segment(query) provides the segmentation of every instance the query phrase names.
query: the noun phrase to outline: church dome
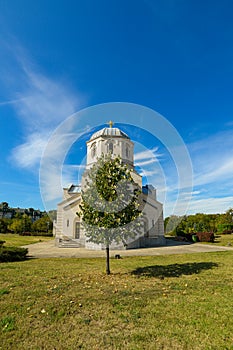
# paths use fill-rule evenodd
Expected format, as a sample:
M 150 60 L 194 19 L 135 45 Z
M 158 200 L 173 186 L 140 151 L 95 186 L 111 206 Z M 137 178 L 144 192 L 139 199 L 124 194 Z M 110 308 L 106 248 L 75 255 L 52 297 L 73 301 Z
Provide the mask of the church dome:
M 111 127 L 106 127 L 96 132 L 91 136 L 90 140 L 93 140 L 97 138 L 102 136 L 113 137 L 121 137 L 129 139 L 129 136 L 121 130 L 119 128 Z

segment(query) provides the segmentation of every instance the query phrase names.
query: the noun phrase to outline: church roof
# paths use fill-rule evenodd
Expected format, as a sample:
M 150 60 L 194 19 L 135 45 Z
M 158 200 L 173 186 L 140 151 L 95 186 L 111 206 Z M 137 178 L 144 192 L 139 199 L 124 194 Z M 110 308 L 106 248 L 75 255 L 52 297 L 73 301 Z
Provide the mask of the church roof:
M 118 128 L 110 127 L 106 127 L 96 132 L 91 136 L 90 140 L 96 139 L 97 138 L 101 136 L 121 137 L 129 139 L 129 136 L 121 130 Z

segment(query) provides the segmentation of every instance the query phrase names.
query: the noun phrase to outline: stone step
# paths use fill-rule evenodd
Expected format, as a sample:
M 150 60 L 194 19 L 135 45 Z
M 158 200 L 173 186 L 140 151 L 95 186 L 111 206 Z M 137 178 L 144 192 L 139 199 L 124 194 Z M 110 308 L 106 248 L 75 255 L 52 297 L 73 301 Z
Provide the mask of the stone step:
M 80 247 L 80 243 L 76 241 L 68 240 L 63 240 L 59 242 L 59 247 L 62 248 L 78 248 Z

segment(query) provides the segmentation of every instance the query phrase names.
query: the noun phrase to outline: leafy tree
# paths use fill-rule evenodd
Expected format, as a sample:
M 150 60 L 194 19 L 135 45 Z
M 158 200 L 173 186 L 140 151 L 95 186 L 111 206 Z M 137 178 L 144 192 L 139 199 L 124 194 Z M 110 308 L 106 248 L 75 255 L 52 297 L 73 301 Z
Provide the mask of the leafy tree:
M 9 230 L 14 232 L 15 233 L 22 233 L 27 231 L 27 232 L 31 230 L 32 221 L 31 220 L 26 214 L 24 214 L 20 217 L 19 217 L 12 219 L 12 222 L 8 227 Z
M 134 182 L 130 171 L 127 166 L 123 164 L 120 157 L 113 158 L 110 154 L 106 156 L 102 155 L 93 166 L 86 174 L 84 190 L 82 192 L 82 203 L 80 206 L 81 211 L 78 215 L 82 216 L 82 220 L 86 235 L 91 242 L 104 245 L 106 249 L 106 273 L 110 275 L 109 252 L 109 247 L 114 241 L 118 243 L 121 241 L 125 244 L 127 239 L 135 237 L 140 229 L 140 222 L 139 218 L 141 214 L 139 207 L 140 189 Z
M 0 219 L 0 232 L 2 233 L 6 233 L 7 231 L 7 223 L 5 219 Z
M 174 215 L 170 215 L 172 216 L 168 217 L 164 220 L 165 230 L 166 233 L 174 234 L 176 233 L 176 229 L 180 222 L 182 221 L 183 217 L 178 216 Z
M 48 232 L 52 230 L 52 222 L 49 216 L 48 215 L 44 215 L 44 216 L 37 220 L 32 224 L 32 230 L 38 232 Z

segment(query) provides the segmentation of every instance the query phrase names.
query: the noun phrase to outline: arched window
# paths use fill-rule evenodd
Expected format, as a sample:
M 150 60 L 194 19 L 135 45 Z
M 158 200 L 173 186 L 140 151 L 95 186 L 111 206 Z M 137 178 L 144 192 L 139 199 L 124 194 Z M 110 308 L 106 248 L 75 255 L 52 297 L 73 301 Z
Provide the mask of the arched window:
M 129 147 L 130 146 L 126 145 L 126 157 L 129 158 Z
M 91 155 L 93 159 L 96 155 L 96 143 L 93 143 L 91 147 Z
M 78 220 L 78 222 L 75 222 L 75 238 L 78 239 L 80 238 L 80 234 L 81 224 Z
M 113 144 L 111 141 L 108 145 L 108 153 L 113 153 Z

